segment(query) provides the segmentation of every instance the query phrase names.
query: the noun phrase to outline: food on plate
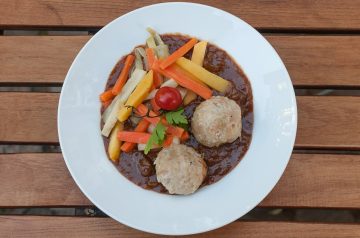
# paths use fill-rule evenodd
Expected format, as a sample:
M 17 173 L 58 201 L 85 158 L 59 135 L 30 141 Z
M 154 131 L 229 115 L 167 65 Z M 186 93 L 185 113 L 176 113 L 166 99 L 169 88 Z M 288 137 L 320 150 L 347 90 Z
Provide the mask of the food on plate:
M 199 188 L 203 181 L 206 175 L 207 171 L 207 167 L 205 162 L 202 158 L 200 154 L 191 147 L 181 144 L 172 144 L 171 146 L 162 149 L 158 154 L 155 160 L 154 164 L 155 164 L 157 180 L 167 189 L 170 194 L 180 194 L 184 195 L 193 193 Z
M 225 143 L 230 143 L 234 141 L 241 136 L 242 125 L 241 116 L 241 109 L 239 105 L 234 101 L 226 97 L 222 96 L 215 96 L 210 99 L 204 101 L 199 104 L 196 108 L 193 115 L 191 125 L 192 131 L 197 141 L 203 145 L 210 147 L 218 146 Z
M 135 184 L 143 188 L 162 193 L 184 195 L 192 194 L 201 187 L 215 183 L 236 167 L 250 146 L 254 119 L 253 114 L 252 93 L 250 83 L 241 69 L 227 52 L 208 42 L 178 34 L 159 34 L 151 28 L 147 29 L 150 34 L 143 45 L 136 46 L 133 51 L 121 58 L 110 74 L 104 92 L 100 94 L 101 110 L 101 132 L 108 157 L 121 174 Z

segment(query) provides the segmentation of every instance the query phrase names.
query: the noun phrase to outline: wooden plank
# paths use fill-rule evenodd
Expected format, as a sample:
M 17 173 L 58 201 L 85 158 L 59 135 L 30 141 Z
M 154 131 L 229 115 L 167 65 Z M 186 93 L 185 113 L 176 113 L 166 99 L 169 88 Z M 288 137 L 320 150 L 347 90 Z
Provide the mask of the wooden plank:
M 266 35 L 266 37 L 278 52 L 283 60 L 291 76 L 293 82 L 295 86 L 319 87 L 360 87 L 360 43 L 360 36 L 307 36 L 285 35 Z M 2 65 L 2 70 L 0 70 L 0 84 L 13 83 L 17 84 L 26 83 L 55 83 L 59 84 L 63 82 L 67 71 L 72 61 L 80 49 L 90 38 L 90 36 L 30 36 L 18 37 L 4 36 L 6 37 L 0 37 L 0 65 Z
M 322 207 L 360 208 L 360 155 L 336 155 L 314 154 L 293 154 L 283 176 L 273 190 L 264 200 L 260 206 L 279 206 Z
M 0 141 L 7 142 L 22 142 L 27 143 L 31 142 L 40 143 L 58 143 L 57 134 L 57 122 L 56 124 L 57 106 L 59 97 L 59 93 L 0 93 Z
M 24 37 L 22 36 L 10 37 L 0 37 L 0 63 L 1 67 L 0 74 L 0 83 L 47 83 L 62 83 L 71 64 L 77 53 L 90 37 L 88 36 L 55 36 L 28 36 Z
M 343 1 L 337 0 L 320 0 L 316 1 L 308 0 L 295 0 L 290 3 L 287 1 L 261 1 L 243 0 L 239 1 L 205 0 L 199 0 L 194 2 L 196 2 L 214 6 L 229 12 L 241 18 L 257 28 L 267 29 L 271 28 L 282 29 L 343 29 L 347 30 L 352 29 L 360 29 L 360 20 L 359 18 L 360 0 L 347 0 Z M 164 1 L 155 0 L 133 1 L 104 0 L 100 1 L 92 0 L 73 1 L 61 0 L 21 0 L 17 1 L 7 0 L 0 1 L 0 26 L 5 27 L 46 26 L 54 26 L 101 27 L 117 17 L 137 8 Z
M 266 37 L 276 50 L 284 62 L 295 86 L 320 87 L 360 87 L 360 36 L 290 36 L 282 35 L 272 36 L 268 35 Z
M 310 96 L 297 96 L 298 110 L 298 126 L 295 147 L 300 148 L 329 148 L 360 149 L 360 97 L 327 96 L 320 97 Z
M 264 201 L 259 205 L 263 207 L 311 207 L 334 208 L 360 208 L 360 155 L 332 155 L 310 154 L 293 154 L 285 173 L 278 184 Z M 0 160 L 0 207 L 33 206 L 86 206 L 91 204 L 80 191 L 71 177 L 60 154 L 2 154 Z
M 303 96 L 297 97 L 299 119 L 298 124 L 297 138 L 295 144 L 296 148 L 323 148 L 352 149 L 360 149 L 360 123 L 360 97 L 322 96 L 323 97 Z M 0 95 L 0 142 L 11 143 L 58 143 L 56 124 L 57 106 L 59 94 L 55 93 L 25 93 L 3 92 Z M 11 104 L 11 110 L 8 109 Z
M 109 218 L 64 217 L 48 217 L 26 216 L 0 216 L 0 229 L 5 237 L 21 238 L 19 237 L 33 238 L 50 237 L 54 238 L 61 237 L 74 237 L 79 238 L 84 237 L 88 238 L 93 237 L 100 237 L 104 238 L 117 237 L 151 238 L 160 236 L 143 232 L 130 228 L 115 221 Z M 336 224 L 314 223 L 288 222 L 249 222 L 243 221 L 241 222 L 234 222 L 226 226 L 216 230 L 192 236 L 177 236 L 180 237 L 190 237 L 205 238 L 210 236 L 215 238 L 219 237 L 238 238 L 240 233 L 242 238 L 271 238 L 275 237 L 280 238 L 322 238 L 337 237 L 358 238 L 360 235 L 360 224 Z

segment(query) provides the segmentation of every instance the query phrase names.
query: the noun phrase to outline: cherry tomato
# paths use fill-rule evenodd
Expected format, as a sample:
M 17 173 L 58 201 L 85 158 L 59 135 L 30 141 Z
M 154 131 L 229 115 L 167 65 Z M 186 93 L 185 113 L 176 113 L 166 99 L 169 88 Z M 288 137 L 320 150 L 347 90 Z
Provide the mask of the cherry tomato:
M 159 89 L 155 95 L 155 101 L 158 106 L 163 109 L 168 110 L 174 110 L 178 108 L 182 102 L 182 98 L 180 93 L 178 89 L 170 87 L 163 87 Z

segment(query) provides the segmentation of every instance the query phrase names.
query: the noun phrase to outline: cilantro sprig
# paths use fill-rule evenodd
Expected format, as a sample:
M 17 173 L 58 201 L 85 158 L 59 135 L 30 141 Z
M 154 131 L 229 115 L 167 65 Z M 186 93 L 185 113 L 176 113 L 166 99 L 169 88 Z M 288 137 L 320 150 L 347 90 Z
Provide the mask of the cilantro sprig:
M 166 127 L 160 122 L 158 122 L 147 143 L 144 150 L 144 154 L 148 154 L 148 153 L 152 148 L 155 145 L 162 145 L 163 141 L 164 143 L 165 137 Z

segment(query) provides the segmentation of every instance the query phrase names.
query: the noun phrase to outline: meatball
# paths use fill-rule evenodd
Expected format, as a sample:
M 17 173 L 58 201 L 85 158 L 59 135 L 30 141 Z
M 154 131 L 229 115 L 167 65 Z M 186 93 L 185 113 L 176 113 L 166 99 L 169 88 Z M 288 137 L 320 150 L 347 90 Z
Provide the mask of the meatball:
M 205 162 L 199 153 L 198 153 L 192 148 L 185 145 L 179 144 L 172 144 L 171 146 L 163 149 L 159 152 L 157 157 L 155 161 L 155 165 L 157 180 L 167 189 L 170 194 L 180 194 L 185 195 L 190 194 L 196 191 L 202 183 L 207 173 L 207 167 Z
M 230 143 L 234 141 L 241 136 L 242 124 L 241 113 L 241 109 L 239 105 L 234 101 L 226 97 L 220 96 L 215 96 L 203 102 L 195 109 L 193 116 L 191 126 L 193 134 L 199 143 L 209 147 L 213 147 L 218 146 L 225 143 Z

